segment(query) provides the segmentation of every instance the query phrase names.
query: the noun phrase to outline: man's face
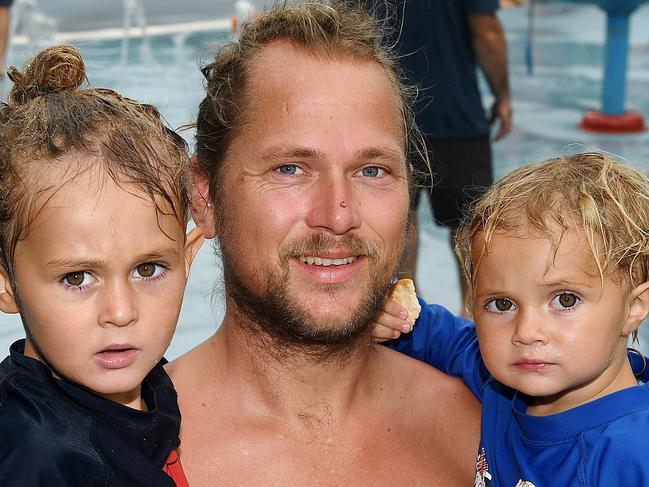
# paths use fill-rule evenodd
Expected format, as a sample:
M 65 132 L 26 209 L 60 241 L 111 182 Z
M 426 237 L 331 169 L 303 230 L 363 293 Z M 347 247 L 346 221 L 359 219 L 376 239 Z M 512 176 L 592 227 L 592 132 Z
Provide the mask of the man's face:
M 363 332 L 372 318 L 398 263 L 403 246 L 408 204 L 408 186 L 401 119 L 389 78 L 378 64 L 348 60 L 322 61 L 280 41 L 264 48 L 251 71 L 247 90 L 251 98 L 246 109 L 247 120 L 230 147 L 226 160 L 223 200 L 216 205 L 223 223 L 219 237 L 222 248 L 227 292 L 240 310 L 283 341 L 325 345 L 342 342 Z

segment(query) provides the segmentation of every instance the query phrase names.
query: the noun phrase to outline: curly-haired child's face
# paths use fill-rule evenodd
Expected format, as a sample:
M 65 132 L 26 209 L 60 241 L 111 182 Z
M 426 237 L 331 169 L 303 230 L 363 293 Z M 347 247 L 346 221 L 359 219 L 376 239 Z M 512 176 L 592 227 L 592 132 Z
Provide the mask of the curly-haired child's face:
M 34 340 L 27 339 L 24 354 L 39 359 L 39 350 L 52 367 L 63 376 L 105 397 L 140 409 L 140 383 L 160 359 L 170 343 L 178 318 L 190 261 L 199 245 L 193 235 L 185 241 L 184 228 L 168 208 L 164 208 L 166 215 L 158 213 L 148 196 L 131 187 L 121 188 L 108 177 L 98 178 L 90 172 L 77 176 L 54 193 L 29 227 L 27 238 L 18 242 L 15 253 L 14 269 L 22 315 Z
M 647 282 L 628 292 L 620 279 L 605 276 L 602 282 L 584 234 L 577 230 L 565 232 L 555 252 L 548 238 L 496 233 L 477 269 L 473 310 L 482 355 L 489 370 L 497 380 L 530 396 L 529 414 L 551 414 L 569 409 L 615 391 L 637 384 L 629 366 L 626 353 L 628 335 L 634 331 L 647 313 Z

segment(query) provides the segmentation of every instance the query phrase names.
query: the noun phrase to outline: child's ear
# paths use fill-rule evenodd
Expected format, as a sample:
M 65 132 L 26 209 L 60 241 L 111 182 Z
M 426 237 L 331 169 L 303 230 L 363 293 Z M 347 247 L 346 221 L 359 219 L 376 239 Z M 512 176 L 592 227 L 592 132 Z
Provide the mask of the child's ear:
M 201 229 L 197 227 L 192 230 L 186 235 L 185 242 L 185 273 L 187 279 L 188 278 L 191 265 L 195 257 L 202 245 L 205 240 Z
M 0 310 L 6 313 L 18 313 L 19 311 L 16 301 L 14 297 L 14 293 L 11 285 L 11 281 L 4 269 L 0 269 Z
M 197 169 L 197 156 L 192 156 L 192 187 L 190 196 L 191 198 L 191 207 L 193 219 L 197 226 L 202 230 L 204 237 L 209 239 L 216 236 L 216 229 L 214 219 L 214 213 L 210 197 L 209 182 L 206 176 L 200 173 Z
M 649 281 L 642 283 L 632 290 L 631 294 L 628 314 L 625 327 L 623 331 L 625 336 L 635 331 L 646 317 L 649 313 Z

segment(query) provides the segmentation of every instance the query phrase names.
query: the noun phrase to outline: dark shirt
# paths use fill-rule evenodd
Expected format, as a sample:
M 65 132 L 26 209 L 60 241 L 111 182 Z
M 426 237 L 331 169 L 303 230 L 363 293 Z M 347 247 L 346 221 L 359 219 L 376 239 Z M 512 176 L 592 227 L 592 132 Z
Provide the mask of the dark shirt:
M 390 3 L 394 9 L 393 25 L 401 60 L 409 84 L 417 85 L 420 89 L 416 106 L 417 123 L 424 134 L 434 139 L 458 138 L 483 136 L 489 133 L 489 125 L 482 102 L 477 80 L 477 66 L 468 19 L 471 14 L 494 14 L 499 5 L 498 0 L 397 0 Z M 373 0 L 381 16 L 381 0 Z
M 139 411 L 100 397 L 66 381 L 55 379 L 44 364 L 24 355 L 24 340 L 19 340 L 10 347 L 10 355 L 0 365 L 0 485 L 21 487 L 66 486 L 128 486 L 173 487 L 175 483 L 162 469 L 168 456 L 179 444 L 180 414 L 173 385 L 160 363 L 149 373 L 142 383 L 142 395 L 149 411 Z

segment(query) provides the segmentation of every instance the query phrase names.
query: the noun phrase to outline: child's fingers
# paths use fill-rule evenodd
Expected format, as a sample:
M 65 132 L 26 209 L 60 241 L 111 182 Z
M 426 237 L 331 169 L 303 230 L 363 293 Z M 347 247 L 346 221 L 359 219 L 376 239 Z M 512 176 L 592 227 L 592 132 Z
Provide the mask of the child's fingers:
M 400 304 L 395 300 L 391 298 L 384 299 L 383 309 L 383 313 L 384 312 L 393 316 L 401 318 L 404 321 L 406 321 L 408 317 L 408 313 L 407 309 Z
M 399 337 L 401 333 L 397 330 L 392 329 L 392 328 L 377 324 L 373 329 L 371 333 L 373 342 L 381 342 L 394 339 Z
M 410 332 L 412 329 L 412 324 L 406 320 L 408 313 L 406 309 L 395 300 L 389 298 L 384 300 L 383 304 L 383 308 L 374 319 L 374 326 L 371 332 L 371 337 L 374 342 L 380 342 L 394 339 L 399 337 L 402 332 Z
M 412 328 L 412 324 L 406 320 L 407 312 L 401 305 L 390 299 L 385 302 L 392 302 L 396 304 L 396 311 L 393 307 L 392 312 L 388 312 L 388 306 L 386 305 L 383 311 L 379 312 L 374 321 L 376 324 L 385 326 L 401 332 L 410 332 Z

